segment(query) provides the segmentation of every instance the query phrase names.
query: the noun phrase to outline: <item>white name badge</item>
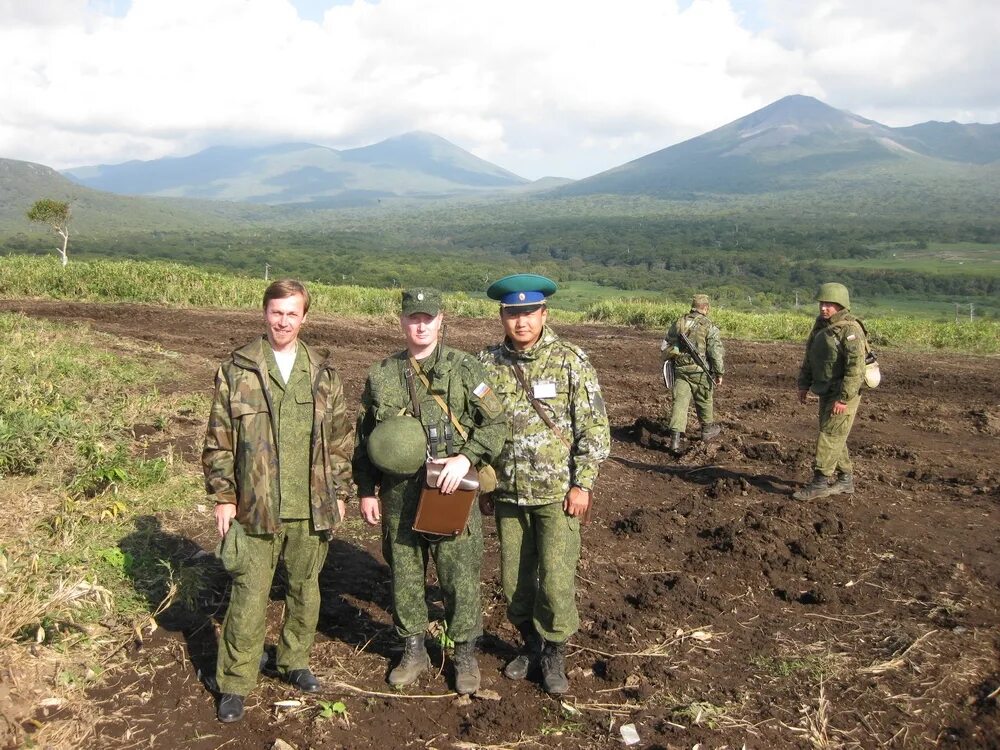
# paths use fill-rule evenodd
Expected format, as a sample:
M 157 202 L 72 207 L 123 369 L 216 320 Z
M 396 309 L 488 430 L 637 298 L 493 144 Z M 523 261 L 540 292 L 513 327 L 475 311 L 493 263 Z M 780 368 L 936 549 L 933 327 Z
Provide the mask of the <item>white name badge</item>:
M 554 382 L 549 381 L 547 382 L 540 382 L 533 385 L 533 394 L 534 398 L 539 399 L 554 398 L 556 395 L 556 388 Z

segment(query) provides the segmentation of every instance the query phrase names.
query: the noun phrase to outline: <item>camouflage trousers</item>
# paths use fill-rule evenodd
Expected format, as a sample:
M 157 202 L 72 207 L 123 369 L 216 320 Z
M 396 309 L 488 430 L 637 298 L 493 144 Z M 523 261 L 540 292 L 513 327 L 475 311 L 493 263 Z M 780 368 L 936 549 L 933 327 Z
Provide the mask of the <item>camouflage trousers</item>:
M 476 502 L 464 532 L 456 537 L 429 537 L 412 530 L 419 497 L 419 482 L 411 480 L 383 490 L 382 497 L 382 554 L 392 573 L 393 619 L 398 635 L 403 638 L 424 633 L 429 625 L 426 585 L 429 559 L 433 559 L 443 602 L 448 636 L 455 642 L 467 642 L 478 638 L 482 632 L 481 586 L 480 581 L 483 552 L 482 518 Z
M 288 580 L 285 602 L 285 615 L 277 648 L 277 669 L 281 672 L 308 667 L 310 650 L 313 643 L 320 607 L 319 574 L 327 555 L 328 545 L 325 534 L 312 531 L 310 519 L 282 521 L 282 530 L 272 535 L 246 535 L 248 553 L 246 562 L 239 570 L 230 571 L 233 578 L 230 602 L 223 624 L 217 659 L 216 676 L 220 692 L 247 695 L 256 685 L 265 638 L 266 612 L 273 577 L 279 558 L 283 557 Z
M 713 391 L 707 376 L 702 373 L 691 375 L 676 373 L 672 394 L 672 406 L 669 430 L 683 434 L 686 430 L 690 405 L 693 399 L 698 417 L 702 426 L 714 423 Z
M 853 466 L 846 443 L 854 422 L 860 400 L 860 394 L 847 402 L 847 409 L 843 414 L 837 415 L 832 414 L 833 405 L 838 399 L 837 394 L 829 394 L 820 397 L 819 410 L 819 430 L 813 467 L 814 472 L 830 477 L 837 471 L 847 474 L 853 473 Z
M 496 503 L 496 520 L 500 543 L 502 588 L 508 605 L 507 613 L 509 621 L 517 627 L 530 621 L 545 640 L 560 643 L 567 641 L 579 628 L 579 617 L 575 599 L 575 576 L 581 549 L 580 520 L 566 514 L 561 502 L 532 506 L 522 506 L 502 501 Z

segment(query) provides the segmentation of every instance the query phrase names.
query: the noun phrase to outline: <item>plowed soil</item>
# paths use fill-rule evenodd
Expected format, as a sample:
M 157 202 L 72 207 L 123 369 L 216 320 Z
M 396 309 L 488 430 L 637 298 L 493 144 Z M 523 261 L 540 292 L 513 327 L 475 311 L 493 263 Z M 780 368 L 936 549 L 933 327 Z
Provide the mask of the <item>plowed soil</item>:
M 621 725 L 634 724 L 640 748 L 1000 747 L 1000 544 L 1000 368 L 995 358 L 884 352 L 882 387 L 865 393 L 849 445 L 856 462 L 857 493 L 804 504 L 790 495 L 808 476 L 816 425 L 815 407 L 795 402 L 800 346 L 728 341 L 727 376 L 715 399 L 723 433 L 718 441 L 702 444 L 693 414 L 685 453 L 679 459 L 667 452 L 664 419 L 670 400 L 658 377 L 658 334 L 622 328 L 556 325 L 557 332 L 587 350 L 599 372 L 613 427 L 613 454 L 603 468 L 577 580 L 582 626 L 567 652 L 572 688 L 562 701 L 544 695 L 535 676 L 513 683 L 499 673 L 515 642 L 499 593 L 496 527 L 487 519 L 481 696 L 458 700 L 438 647 L 431 648 L 436 667 L 411 688 L 397 693 L 384 680 L 398 650 L 388 609 L 388 571 L 381 557 L 379 535 L 353 516 L 334 542 L 323 575 L 324 601 L 312 665 L 325 684 L 319 697 L 296 695 L 266 670 L 240 724 L 220 725 L 200 676 L 213 672 L 216 631 L 224 611 L 228 579 L 210 554 L 216 544 L 209 512 L 182 527 L 166 516 L 141 520 L 164 530 L 183 565 L 202 566 L 210 584 L 194 608 L 176 605 L 159 618 L 161 629 L 89 696 L 104 716 L 88 744 L 97 747 L 270 748 L 278 738 L 297 748 L 623 747 Z M 226 354 L 262 331 L 260 315 L 135 306 L 6 301 L 0 307 L 92 327 L 178 352 L 175 390 L 210 393 L 214 369 Z M 352 410 L 356 408 L 367 367 L 401 347 L 396 325 L 325 317 L 313 312 L 303 339 L 333 348 Z M 136 425 L 137 451 L 166 451 L 197 465 L 204 420 L 192 417 L 180 430 L 160 437 L 151 426 Z M 458 320 L 448 323 L 447 343 L 473 352 L 499 337 L 498 322 Z M 270 644 L 281 620 L 281 580 L 272 592 Z M 429 600 L 440 617 L 440 602 L 432 577 Z M 299 699 L 299 707 L 275 707 L 283 699 Z

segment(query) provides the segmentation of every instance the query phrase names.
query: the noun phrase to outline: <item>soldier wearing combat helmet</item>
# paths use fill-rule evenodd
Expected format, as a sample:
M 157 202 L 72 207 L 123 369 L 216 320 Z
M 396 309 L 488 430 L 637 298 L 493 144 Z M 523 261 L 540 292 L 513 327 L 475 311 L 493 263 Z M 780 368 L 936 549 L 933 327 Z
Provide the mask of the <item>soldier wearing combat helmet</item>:
M 438 486 L 443 494 L 452 494 L 471 466 L 483 466 L 498 455 L 508 430 L 501 405 L 489 385 L 482 365 L 473 356 L 439 343 L 443 321 L 441 293 L 432 289 L 412 289 L 403 294 L 400 322 L 407 348 L 373 366 L 368 373 L 357 422 L 353 474 L 360 498 L 360 513 L 369 525 L 382 525 L 383 555 L 392 572 L 393 617 L 396 630 L 404 642 L 403 656 L 387 677 L 390 684 L 398 688 L 413 683 L 430 664 L 424 638 L 429 622 L 425 591 L 428 557 L 433 557 L 444 601 L 447 635 L 454 643 L 455 690 L 463 695 L 476 692 L 481 682 L 474 644 L 481 633 L 480 573 L 483 550 L 481 515 L 475 507 L 464 531 L 454 538 L 428 538 L 413 529 L 423 477 L 425 456 L 443 465 Z
M 697 293 L 693 298 L 690 311 L 675 321 L 668 330 L 661 344 L 662 357 L 673 370 L 672 405 L 670 423 L 671 451 L 676 454 L 680 453 L 681 437 L 686 431 L 689 407 L 693 400 L 701 425 L 701 436 L 704 441 L 712 440 L 720 434 L 720 427 L 714 420 L 713 388 L 722 384 L 724 372 L 724 350 L 718 326 L 708 317 L 710 306 L 709 296 Z M 689 352 L 688 344 L 696 350 Z
M 575 601 L 575 575 L 581 547 L 580 522 L 589 511 L 599 467 L 610 451 L 609 424 L 595 370 L 582 350 L 562 340 L 547 325 L 546 298 L 556 291 L 555 282 L 534 273 L 503 277 L 486 290 L 489 297 L 499 301 L 504 340 L 479 354 L 511 420 L 511 431 L 495 465 L 498 477 L 498 488 L 484 504 L 483 512 L 495 512 L 501 551 L 501 576 L 508 618 L 523 636 L 523 646 L 519 655 L 504 667 L 505 676 L 521 680 L 540 661 L 544 689 L 551 694 L 563 694 L 570 688 L 565 671 L 565 643 L 578 630 L 579 618 Z
M 805 352 L 798 379 L 798 401 L 805 404 L 810 391 L 819 397 L 819 434 L 816 445 L 812 481 L 794 494 L 795 499 L 807 500 L 854 492 L 853 467 L 846 444 L 860 403 L 868 345 L 866 331 L 861 321 L 852 314 L 848 289 L 840 283 L 824 283 L 820 288 L 816 299 L 819 303 L 819 314 L 806 343 Z

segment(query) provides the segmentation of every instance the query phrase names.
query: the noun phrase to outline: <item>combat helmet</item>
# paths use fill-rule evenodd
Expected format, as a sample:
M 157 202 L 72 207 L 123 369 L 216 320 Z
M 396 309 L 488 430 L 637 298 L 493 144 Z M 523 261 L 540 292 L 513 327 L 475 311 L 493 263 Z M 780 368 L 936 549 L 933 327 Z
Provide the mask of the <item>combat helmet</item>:
M 816 300 L 820 302 L 831 302 L 839 305 L 846 310 L 850 310 L 850 301 L 848 289 L 842 283 L 823 283 L 819 289 Z
M 426 440 L 423 428 L 419 420 L 409 415 L 391 416 L 377 425 L 370 434 L 367 443 L 367 452 L 373 464 L 384 473 L 397 476 L 412 476 L 422 467 L 426 458 Z

